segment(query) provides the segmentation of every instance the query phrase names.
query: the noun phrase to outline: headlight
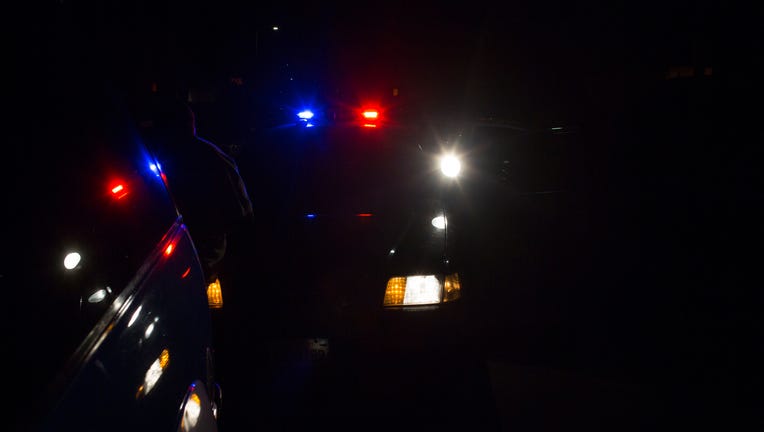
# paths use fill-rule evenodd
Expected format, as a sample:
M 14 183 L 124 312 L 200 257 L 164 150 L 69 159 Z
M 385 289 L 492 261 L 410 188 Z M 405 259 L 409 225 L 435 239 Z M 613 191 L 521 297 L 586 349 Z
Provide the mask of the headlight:
M 457 177 L 461 169 L 461 163 L 458 157 L 451 155 L 443 155 L 440 160 L 440 168 L 442 172 L 446 177 L 453 178 Z
M 457 273 L 446 276 L 442 281 L 435 275 L 416 275 L 401 277 L 392 277 L 388 281 L 383 302 L 384 306 L 398 306 L 431 305 L 453 301 L 459 298 L 461 287 Z

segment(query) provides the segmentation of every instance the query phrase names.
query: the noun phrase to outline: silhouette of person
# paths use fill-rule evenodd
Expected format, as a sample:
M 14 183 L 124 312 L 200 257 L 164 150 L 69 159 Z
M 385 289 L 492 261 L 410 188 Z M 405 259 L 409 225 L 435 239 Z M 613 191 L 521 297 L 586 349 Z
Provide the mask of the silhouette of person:
M 235 160 L 214 144 L 196 135 L 195 114 L 185 102 L 175 98 L 157 97 L 152 101 L 142 117 L 138 119 L 143 136 L 159 161 L 169 189 L 194 242 L 208 283 L 214 282 L 218 277 L 227 246 L 227 237 L 240 226 L 253 220 L 253 210 L 251 201 Z

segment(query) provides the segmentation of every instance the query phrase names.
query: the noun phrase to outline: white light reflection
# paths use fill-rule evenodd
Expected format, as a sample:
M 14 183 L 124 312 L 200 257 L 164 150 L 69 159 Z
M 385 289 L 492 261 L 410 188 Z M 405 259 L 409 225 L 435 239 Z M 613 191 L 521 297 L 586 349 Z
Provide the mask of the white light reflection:
M 88 297 L 88 303 L 99 303 L 105 299 L 107 295 L 107 291 L 104 289 L 100 289 L 95 292 Z
M 193 430 L 198 422 L 201 415 L 201 401 L 199 396 L 194 392 L 189 397 L 184 411 L 183 416 L 181 427 L 182 430 L 187 431 Z
M 144 378 L 144 394 L 148 394 L 153 388 L 156 384 L 161 376 L 163 372 L 160 363 L 160 359 L 155 360 L 147 371 Z
M 442 230 L 446 228 L 447 222 L 445 216 L 441 215 L 432 219 L 431 224 L 437 229 Z
M 152 323 L 147 326 L 144 335 L 147 340 L 153 332 L 155 325 L 156 324 Z
M 142 309 L 142 306 L 139 306 L 133 314 L 130 320 L 127 325 L 127 327 L 128 327 L 132 326 L 139 316 Z
M 118 311 L 123 305 L 124 303 L 125 302 L 118 297 L 117 297 L 112 304 L 112 306 L 113 310 Z
M 164 370 L 169 364 L 170 358 L 168 349 L 164 349 L 156 360 L 150 366 L 145 375 L 143 384 L 137 389 L 136 398 L 147 395 L 154 387 L 160 378 Z
M 150 323 L 146 328 L 146 332 L 142 335 L 146 337 L 147 340 L 151 335 L 151 333 L 154 333 L 154 323 Z
M 77 267 L 81 260 L 81 256 L 79 253 L 75 252 L 70 252 L 72 253 L 67 254 L 64 259 L 64 266 L 67 270 L 71 270 Z

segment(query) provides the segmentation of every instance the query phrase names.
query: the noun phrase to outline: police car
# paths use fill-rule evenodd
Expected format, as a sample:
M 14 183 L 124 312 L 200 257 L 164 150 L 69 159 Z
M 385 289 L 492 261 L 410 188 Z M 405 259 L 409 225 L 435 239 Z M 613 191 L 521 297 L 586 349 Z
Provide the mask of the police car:
M 117 91 L 81 80 L 61 72 L 40 85 L 39 90 L 48 95 L 42 116 L 38 110 L 21 110 L 24 131 L 6 167 L 11 170 L 10 227 L 22 237 L 13 247 L 13 259 L 3 260 L 2 279 L 15 281 L 6 291 L 12 338 L 12 430 L 149 430 L 216 431 L 223 393 L 216 381 L 210 303 L 194 243 L 168 191 L 162 165 L 143 145 Z

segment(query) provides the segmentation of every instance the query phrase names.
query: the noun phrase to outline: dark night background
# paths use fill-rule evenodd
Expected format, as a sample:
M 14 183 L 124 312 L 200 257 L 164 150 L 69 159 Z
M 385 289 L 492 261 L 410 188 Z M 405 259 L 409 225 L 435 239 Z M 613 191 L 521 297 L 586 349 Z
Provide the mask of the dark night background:
M 192 89 L 224 91 L 234 77 L 251 90 L 266 91 L 288 75 L 304 83 L 317 82 L 324 92 L 377 91 L 395 86 L 406 96 L 431 110 L 499 115 L 521 122 L 581 121 L 621 112 L 650 86 L 666 77 L 670 67 L 695 67 L 699 73 L 712 65 L 713 48 L 722 18 L 715 16 L 723 11 L 711 2 L 668 2 L 661 5 L 552 2 L 548 1 L 489 4 L 414 2 L 346 5 L 312 2 L 282 4 L 231 2 L 65 2 L 47 2 L 15 36 L 18 41 L 62 53 L 69 63 L 86 64 L 95 76 L 108 77 L 123 87 L 145 92 L 155 82 L 162 91 L 185 92 Z M 280 25 L 280 32 L 272 32 L 272 25 Z M 259 94 L 250 92 L 249 103 Z
M 53 68 L 70 68 L 75 85 L 93 85 L 103 78 L 136 99 L 155 91 L 188 96 L 197 110 L 200 134 L 223 146 L 244 146 L 273 110 L 298 98 L 324 101 L 387 98 L 392 87 L 401 90 L 395 103 L 414 118 L 498 118 L 532 127 L 566 124 L 582 131 L 578 156 L 591 174 L 584 181 L 592 230 L 582 251 L 591 256 L 591 284 L 565 296 L 575 313 L 566 318 L 585 336 L 578 342 L 592 369 L 662 384 L 678 401 L 669 417 L 680 425 L 761 423 L 762 297 L 761 291 L 762 211 L 761 59 L 760 8 L 739 11 L 713 1 L 657 2 L 462 2 L 375 2 L 344 5 L 322 2 L 279 2 L 123 1 L 83 2 L 62 0 L 40 3 L 13 24 L 13 68 L 21 73 L 9 84 L 20 98 L 11 107 L 44 111 L 44 95 L 37 91 Z

